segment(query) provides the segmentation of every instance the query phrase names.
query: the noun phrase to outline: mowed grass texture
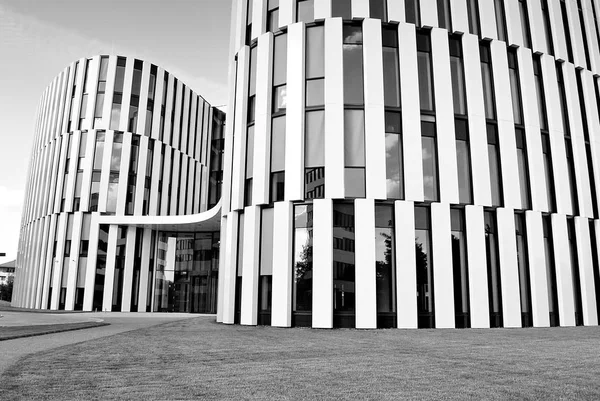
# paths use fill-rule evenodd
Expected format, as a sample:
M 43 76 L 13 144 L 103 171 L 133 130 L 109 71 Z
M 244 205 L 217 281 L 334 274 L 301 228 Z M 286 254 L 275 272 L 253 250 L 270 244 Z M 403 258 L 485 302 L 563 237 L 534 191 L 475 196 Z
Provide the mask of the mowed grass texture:
M 9 368 L 1 378 L 0 399 L 93 399 L 97 398 L 148 399 L 403 399 L 409 398 L 446 399 L 600 399 L 600 329 L 596 327 L 538 329 L 450 330 L 326 330 L 231 326 L 214 323 L 214 317 L 199 317 L 193 319 L 173 322 L 55 349 L 25 357 Z

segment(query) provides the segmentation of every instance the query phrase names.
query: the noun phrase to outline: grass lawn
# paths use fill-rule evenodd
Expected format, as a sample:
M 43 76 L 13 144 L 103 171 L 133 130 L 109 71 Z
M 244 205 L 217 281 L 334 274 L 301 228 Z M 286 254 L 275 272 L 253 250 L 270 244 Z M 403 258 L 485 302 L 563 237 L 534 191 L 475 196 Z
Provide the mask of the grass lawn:
M 600 327 L 536 329 L 450 330 L 324 330 L 231 326 L 216 324 L 213 317 L 200 317 L 133 331 L 27 356 L 8 368 L 0 379 L 0 399 L 26 398 L 79 399 L 104 398 L 147 399 L 245 399 L 249 398 L 366 399 L 428 398 L 481 399 L 600 399 Z

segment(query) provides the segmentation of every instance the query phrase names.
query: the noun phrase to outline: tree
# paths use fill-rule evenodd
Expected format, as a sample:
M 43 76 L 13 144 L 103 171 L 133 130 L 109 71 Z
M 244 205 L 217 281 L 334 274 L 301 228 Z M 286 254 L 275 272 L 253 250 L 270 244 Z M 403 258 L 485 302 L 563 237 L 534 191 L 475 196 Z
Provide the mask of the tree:
M 1 284 L 0 285 L 0 300 L 8 301 L 10 302 L 12 298 L 14 279 L 13 277 L 9 277 L 7 283 Z

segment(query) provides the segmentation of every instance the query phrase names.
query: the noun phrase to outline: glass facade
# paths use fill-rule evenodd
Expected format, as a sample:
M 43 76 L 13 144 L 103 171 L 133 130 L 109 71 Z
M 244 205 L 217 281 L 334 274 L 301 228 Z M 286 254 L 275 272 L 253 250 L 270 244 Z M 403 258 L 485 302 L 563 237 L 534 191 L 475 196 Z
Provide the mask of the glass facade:
M 375 261 L 377 312 L 377 328 L 386 328 L 397 327 L 396 320 L 396 267 L 395 244 L 394 217 L 393 205 L 387 204 L 375 204 Z
M 435 328 L 435 323 L 434 319 L 433 266 L 431 244 L 431 229 L 430 212 L 429 208 L 422 206 L 415 206 L 415 239 L 416 261 L 417 295 L 418 328 Z
M 294 236 L 293 269 L 292 322 L 294 326 L 312 326 L 312 310 L 313 256 L 313 206 L 309 204 L 307 205 L 296 205 L 294 208 Z
M 502 299 L 501 282 L 499 254 L 497 232 L 496 215 L 494 211 L 487 209 L 484 213 L 486 253 L 488 288 L 489 307 L 490 315 L 490 327 L 503 327 Z
M 333 207 L 333 323 L 334 327 L 355 327 L 355 235 L 354 212 L 354 205 L 350 203 L 340 203 L 334 202 Z
M 470 311 L 469 288 L 466 235 L 464 211 L 461 209 L 451 208 L 450 212 L 451 218 L 452 256 L 453 276 L 454 298 L 455 320 L 456 328 L 470 328 Z

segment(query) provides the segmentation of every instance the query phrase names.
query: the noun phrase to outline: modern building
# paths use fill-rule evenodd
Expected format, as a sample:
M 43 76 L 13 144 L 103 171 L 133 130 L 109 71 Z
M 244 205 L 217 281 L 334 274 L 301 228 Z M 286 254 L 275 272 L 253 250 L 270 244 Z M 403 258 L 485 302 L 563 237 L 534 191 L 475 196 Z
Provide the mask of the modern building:
M 595 17 L 600 5 L 596 0 L 473 1 L 377 0 L 235 0 L 232 14 L 229 104 L 224 134 L 221 114 L 215 110 L 206 142 L 213 150 L 198 162 L 210 167 L 208 189 L 198 175 L 166 167 L 153 168 L 163 179 L 180 185 L 152 185 L 159 178 L 152 174 L 148 216 L 143 214 L 143 176 L 120 159 L 120 173 L 137 179 L 134 211 L 128 215 L 128 184 L 118 181 L 116 207 L 110 207 L 110 156 L 100 165 L 99 209 L 90 211 L 89 189 L 82 190 L 82 213 L 56 205 L 63 199 L 77 199 L 54 186 L 45 192 L 55 199 L 51 207 L 31 190 L 26 199 L 46 206 L 44 213 L 25 214 L 18 263 L 17 306 L 61 308 L 74 308 L 81 261 L 61 254 L 68 237 L 73 247 L 81 238 L 69 236 L 69 218 L 90 219 L 89 248 L 91 256 L 81 288 L 82 309 L 203 311 L 195 305 L 214 302 L 218 268 L 217 322 L 251 325 L 378 328 L 528 327 L 597 325 L 600 300 L 598 182 L 600 171 L 600 30 Z M 179 150 L 192 131 L 182 131 L 176 99 L 173 118 L 166 100 L 166 126 L 153 125 L 150 133 L 129 128 L 128 105 L 123 106 L 116 135 L 149 138 Z M 61 181 L 65 163 L 50 173 L 41 157 L 47 139 L 36 145 L 29 184 L 36 190 L 40 170 L 47 180 Z M 195 273 L 210 258 L 212 285 L 195 287 Z M 54 141 L 81 133 L 68 127 L 69 112 L 62 113 L 64 130 L 50 130 Z M 194 197 L 182 206 L 181 192 L 197 185 L 208 198 Z M 36 248 L 50 232 L 58 252 Z M 127 85 L 135 61 L 127 59 L 124 78 Z M 88 175 L 92 168 L 93 142 L 85 160 Z M 47 267 L 30 263 L 43 256 Z M 100 127 L 115 137 L 108 122 Z M 114 73 L 108 64 L 108 87 Z M 154 103 L 154 120 L 161 113 Z

